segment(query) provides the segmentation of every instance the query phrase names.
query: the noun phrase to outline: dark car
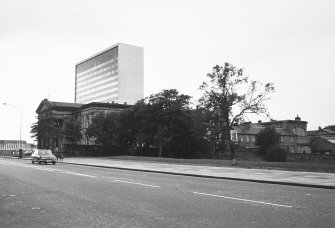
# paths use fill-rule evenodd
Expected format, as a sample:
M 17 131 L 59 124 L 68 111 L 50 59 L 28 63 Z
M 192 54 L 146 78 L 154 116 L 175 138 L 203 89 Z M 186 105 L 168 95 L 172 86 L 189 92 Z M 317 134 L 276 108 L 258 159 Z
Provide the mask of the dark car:
M 56 156 L 52 154 L 51 150 L 49 149 L 35 149 L 32 154 L 31 156 L 31 160 L 33 164 L 36 162 L 38 162 L 40 165 L 43 161 L 46 165 L 48 163 L 52 163 L 54 166 L 56 163 Z
M 12 151 L 12 156 L 15 157 L 19 157 L 19 151 L 15 150 L 16 151 Z

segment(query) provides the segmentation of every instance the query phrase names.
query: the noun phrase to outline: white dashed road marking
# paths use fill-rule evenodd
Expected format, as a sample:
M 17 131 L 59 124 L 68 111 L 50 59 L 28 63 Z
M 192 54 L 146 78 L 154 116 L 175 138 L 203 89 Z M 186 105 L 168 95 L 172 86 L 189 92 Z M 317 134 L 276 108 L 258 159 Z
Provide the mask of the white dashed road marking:
M 61 173 L 68 174 L 70 174 L 80 176 L 94 178 L 98 178 L 95 176 L 89 175 L 78 173 L 65 171 L 61 171 Z
M 148 187 L 159 188 L 160 186 L 145 184 L 135 182 L 131 182 L 122 180 L 118 180 L 116 179 L 112 181 L 117 182 L 132 184 L 146 186 Z
M 192 192 L 195 194 L 204 195 L 214 197 L 229 199 L 234 200 L 242 201 L 246 202 L 250 202 L 255 203 L 268 205 L 281 207 L 292 208 L 292 206 L 286 205 L 277 204 L 271 203 L 260 201 L 251 200 L 239 198 L 223 196 L 211 194 L 204 193 L 198 192 Z
M 51 168 L 36 166 L 33 165 L 19 164 L 15 162 L 3 162 L 8 165 L 12 165 L 25 168 L 30 168 L 38 170 L 53 172 L 58 172 L 60 173 L 73 175 L 85 177 L 92 178 L 109 182 L 116 182 L 130 184 L 144 186 L 146 187 L 159 188 L 160 186 L 153 185 L 135 182 L 132 182 L 123 180 L 113 179 L 109 180 L 104 178 L 100 178 L 96 176 L 79 173 L 75 172 L 60 170 Z
M 54 172 L 58 172 L 60 173 L 73 175 L 91 178 L 108 182 L 116 182 L 130 184 L 137 185 L 154 188 L 160 188 L 160 186 L 147 184 L 116 179 L 111 179 L 101 178 L 96 176 L 79 173 L 62 170 L 55 169 L 51 168 L 37 166 L 31 165 L 21 164 L 14 162 L 10 162 L 0 161 L 0 163 L 8 165 L 12 165 L 27 168 L 31 168 L 44 171 Z M 224 196 L 193 191 L 194 194 L 203 195 L 213 197 L 221 198 L 240 201 L 254 203 L 273 206 L 279 207 L 292 208 L 292 206 L 272 203 L 261 201 L 252 200 L 239 198 Z

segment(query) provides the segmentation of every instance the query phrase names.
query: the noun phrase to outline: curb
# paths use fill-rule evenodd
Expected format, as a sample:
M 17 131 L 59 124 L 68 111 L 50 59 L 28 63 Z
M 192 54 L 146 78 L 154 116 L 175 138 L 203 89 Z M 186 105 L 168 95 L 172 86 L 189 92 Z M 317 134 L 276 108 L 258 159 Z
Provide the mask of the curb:
M 222 177 L 206 175 L 195 174 L 181 173 L 177 173 L 165 171 L 148 170 L 131 168 L 117 167 L 100 165 L 96 165 L 77 163 L 66 162 L 62 162 L 60 163 L 75 165 L 86 166 L 103 168 L 107 168 L 121 170 L 147 172 L 165 174 L 171 175 L 186 176 L 197 177 L 213 179 L 220 179 L 229 180 L 240 181 L 249 182 L 260 183 L 273 184 L 290 186 L 307 187 L 313 188 L 330 189 L 335 189 L 335 186 L 320 185 L 314 184 L 294 183 L 290 182 L 272 181 L 267 180 L 247 179 L 242 178 L 226 177 Z

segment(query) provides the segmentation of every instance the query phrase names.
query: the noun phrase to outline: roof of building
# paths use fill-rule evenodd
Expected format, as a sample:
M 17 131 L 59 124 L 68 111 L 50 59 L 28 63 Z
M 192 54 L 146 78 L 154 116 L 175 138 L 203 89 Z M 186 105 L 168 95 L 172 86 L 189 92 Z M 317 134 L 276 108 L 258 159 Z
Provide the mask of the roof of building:
M 77 103 L 60 102 L 51 101 L 50 100 L 51 105 L 57 107 L 68 107 L 81 108 L 79 107 L 83 106 L 83 104 Z
M 335 136 L 320 136 L 320 138 L 324 139 L 333 144 L 335 144 Z
M 318 133 L 318 130 L 310 130 L 312 131 L 307 131 L 307 135 L 310 136 L 312 136 L 316 134 L 317 131 Z
M 75 64 L 76 66 L 85 62 L 89 60 L 94 58 L 95 57 L 108 51 L 118 46 L 123 45 L 139 48 L 142 48 L 143 50 L 143 47 L 136 46 L 122 43 L 119 43 L 115 44 L 97 53 L 90 56 L 79 62 Z
M 307 131 L 307 133 L 309 136 L 324 135 L 322 134 L 329 135 L 335 135 L 335 131 L 331 130 L 331 129 L 324 128 L 322 129 L 310 131 Z
M 307 121 L 303 121 L 300 119 L 302 118 L 297 115 L 294 119 L 294 120 L 289 119 L 285 120 L 277 120 L 271 119 L 270 121 L 266 122 L 262 122 L 260 121 L 259 123 L 264 126 L 267 126 L 276 124 L 280 123 L 279 124 L 283 123 L 296 124 L 306 124 L 306 126 L 308 122 Z
M 324 128 L 324 129 L 321 130 L 329 134 L 335 134 L 335 130 L 334 132 L 333 130 Z
M 125 103 L 124 104 L 114 103 L 106 103 L 96 102 L 92 102 L 87 104 L 82 105 L 80 109 L 84 109 L 92 107 L 109 108 L 118 108 L 123 109 L 133 106 Z
M 262 122 L 262 124 L 267 125 L 269 125 L 277 123 L 305 123 L 303 124 L 307 123 L 306 124 L 309 122 L 300 120 L 299 121 L 293 120 L 273 120 L 269 122 Z
M 238 133 L 249 134 L 257 134 L 263 129 L 265 128 L 263 127 L 254 126 L 252 123 L 251 125 L 243 126 L 235 126 L 233 127 L 235 131 L 236 130 Z
M 45 99 L 43 100 L 42 100 L 36 111 L 36 113 L 40 113 L 40 112 L 44 106 L 48 107 L 49 108 L 57 109 L 68 110 L 72 111 L 81 110 L 92 107 L 105 108 L 124 109 L 132 106 L 125 103 L 123 104 L 113 103 L 109 103 L 93 102 L 86 104 L 75 103 L 63 102 L 50 101 L 46 99 Z
M 77 103 L 62 102 L 50 101 L 47 99 L 43 99 L 40 104 L 36 110 L 36 113 L 39 113 L 43 107 L 44 106 L 48 107 L 62 108 L 74 110 L 79 108 L 84 105 L 83 104 Z
M 20 141 L 18 140 L 0 140 L 0 144 L 10 144 L 17 143 Z M 28 143 L 24 140 L 21 140 L 22 145 L 23 144 L 24 144 Z
M 249 124 L 251 125 L 241 126 L 234 126 L 234 130 L 238 131 L 238 133 L 246 134 L 250 135 L 254 135 L 258 134 L 261 130 L 265 129 L 265 127 L 260 126 L 257 124 Z M 283 128 L 275 128 L 278 133 L 284 136 L 296 136 L 293 133 Z

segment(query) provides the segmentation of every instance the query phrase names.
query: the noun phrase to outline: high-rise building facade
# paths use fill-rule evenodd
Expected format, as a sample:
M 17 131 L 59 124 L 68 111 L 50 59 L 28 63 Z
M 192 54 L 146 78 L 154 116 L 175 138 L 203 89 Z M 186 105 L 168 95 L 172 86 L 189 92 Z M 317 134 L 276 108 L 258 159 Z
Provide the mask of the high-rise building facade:
M 143 53 L 143 48 L 130 45 L 122 44 L 119 43 L 109 48 L 94 55 L 76 64 L 75 69 L 75 103 L 82 103 L 101 102 L 134 104 L 144 96 L 143 74 L 144 70 Z

